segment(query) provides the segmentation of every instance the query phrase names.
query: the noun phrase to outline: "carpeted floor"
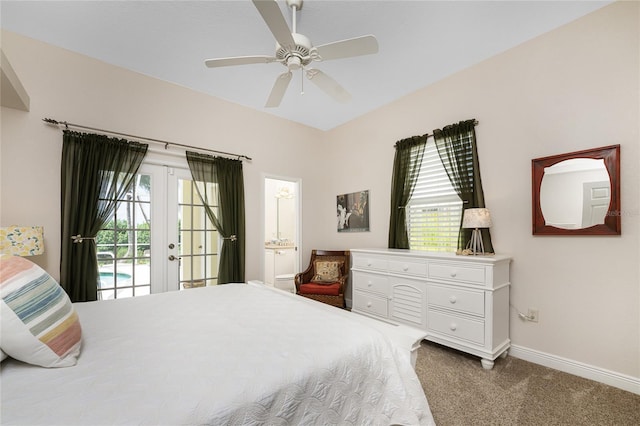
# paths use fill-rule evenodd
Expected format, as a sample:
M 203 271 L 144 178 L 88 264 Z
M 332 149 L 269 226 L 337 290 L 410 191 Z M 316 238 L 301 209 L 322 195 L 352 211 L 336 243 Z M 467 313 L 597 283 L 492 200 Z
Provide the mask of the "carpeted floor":
M 640 396 L 620 389 L 565 373 L 509 356 L 503 359 L 497 359 L 493 370 L 483 370 L 478 358 L 434 343 L 423 341 L 418 353 L 416 371 L 424 389 L 437 426 L 457 425 L 617 425 L 640 425 Z

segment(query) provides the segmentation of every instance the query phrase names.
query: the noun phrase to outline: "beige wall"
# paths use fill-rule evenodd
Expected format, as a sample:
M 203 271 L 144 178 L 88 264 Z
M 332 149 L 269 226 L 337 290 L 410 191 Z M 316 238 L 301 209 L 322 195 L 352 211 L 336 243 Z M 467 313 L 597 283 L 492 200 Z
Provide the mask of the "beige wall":
M 263 174 L 299 177 L 305 181 L 315 174 L 315 169 L 298 160 L 321 155 L 322 150 L 317 141 L 322 136 L 320 131 L 126 70 L 9 32 L 2 31 L 2 48 L 31 98 L 30 113 L 2 107 L 1 152 L 1 179 L 2 185 L 0 219 L 3 226 L 11 224 L 36 224 L 45 226 L 46 254 L 33 259 L 54 276 L 59 277 L 60 213 L 60 164 L 62 140 L 62 132 L 41 122 L 45 117 L 142 136 L 248 155 L 254 161 L 244 163 L 246 198 L 247 254 L 246 279 L 262 279 L 263 224 L 262 217 L 262 201 Z
M 371 232 L 358 234 L 337 234 L 329 221 L 306 234 L 305 239 L 318 245 L 350 248 L 385 247 L 387 242 L 393 144 L 398 140 L 466 119 L 475 118 L 485 199 L 493 219 L 492 237 L 496 251 L 514 256 L 511 268 L 511 305 L 524 312 L 529 306 L 540 310 L 540 323 L 524 323 L 511 311 L 511 337 L 514 344 L 640 378 L 640 253 L 639 48 L 639 3 L 625 2 L 615 4 L 481 63 L 325 134 L 326 143 L 332 143 L 336 163 L 344 172 L 325 176 L 330 183 L 316 188 L 317 209 L 306 213 L 305 220 L 318 221 L 333 214 L 333 200 L 336 194 L 365 189 L 370 190 Z M 614 237 L 555 237 L 531 235 L 531 159 L 612 144 L 621 144 L 622 196 L 622 235 Z
M 634 377 L 640 377 L 640 244 L 639 60 L 639 3 L 622 1 L 461 72 L 329 132 L 324 133 L 165 83 L 3 31 L 2 47 L 32 98 L 31 113 L 2 108 L 2 194 L 1 221 L 3 225 L 14 222 L 45 225 L 47 253 L 40 262 L 54 275 L 58 275 L 60 132 L 42 124 L 41 118 L 48 117 L 201 146 L 247 154 L 255 159 L 245 165 L 247 224 L 247 279 L 260 278 L 262 173 L 303 178 L 303 265 L 307 262 L 310 248 L 385 247 L 387 240 L 393 143 L 470 117 L 480 120 L 477 132 L 485 198 L 494 220 L 492 235 L 497 252 L 513 255 L 511 304 L 518 309 L 539 308 L 540 323 L 523 323 L 511 312 L 511 337 L 514 344 Z M 532 158 L 618 143 L 622 148 L 622 235 L 618 237 L 532 237 L 531 228 L 530 162 Z M 337 234 L 335 219 L 335 195 L 370 189 L 370 232 Z

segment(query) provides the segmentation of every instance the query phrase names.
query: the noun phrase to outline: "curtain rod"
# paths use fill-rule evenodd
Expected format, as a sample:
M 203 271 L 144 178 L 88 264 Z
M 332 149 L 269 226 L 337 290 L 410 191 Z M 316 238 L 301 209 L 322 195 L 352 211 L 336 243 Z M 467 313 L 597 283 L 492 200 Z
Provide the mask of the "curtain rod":
M 220 154 L 232 157 L 238 157 L 238 159 L 245 159 L 252 162 L 252 158 L 245 155 L 242 155 L 231 153 L 205 148 L 198 147 L 172 142 L 156 139 L 107 130 L 80 125 L 63 121 L 59 121 L 49 118 L 43 118 L 43 121 L 49 124 L 58 126 L 63 125 L 67 128 L 72 127 L 91 130 L 103 133 L 105 133 L 138 139 L 161 144 L 164 144 L 166 150 L 169 145 L 209 152 Z
M 429 138 L 435 136 L 432 134 L 427 133 L 423 135 L 424 137 L 428 139 Z M 475 120 L 474 118 L 474 126 L 479 124 L 478 120 Z

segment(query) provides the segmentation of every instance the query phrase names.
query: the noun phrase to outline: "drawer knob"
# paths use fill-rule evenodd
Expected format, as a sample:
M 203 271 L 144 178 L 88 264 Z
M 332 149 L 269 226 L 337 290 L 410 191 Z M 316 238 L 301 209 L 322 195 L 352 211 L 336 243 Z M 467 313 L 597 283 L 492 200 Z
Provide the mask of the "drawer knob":
M 372 266 L 372 262 L 371 261 L 367 261 L 367 265 L 368 267 Z
M 371 287 L 372 285 L 372 281 L 368 281 L 367 285 L 369 286 L 367 287 Z
M 409 267 L 406 265 L 403 266 L 403 271 L 405 271 L 405 272 L 409 270 Z
M 450 329 L 451 331 L 455 331 L 457 329 L 457 325 L 455 323 L 451 323 L 450 325 Z
M 453 278 L 455 278 L 457 274 L 454 270 L 453 272 L 450 273 L 450 276 Z
M 455 296 L 451 296 L 449 299 L 449 300 L 451 304 L 455 304 L 457 302 L 457 298 Z
M 368 303 L 367 301 L 367 307 L 371 307 L 372 305 L 373 304 L 369 301 Z

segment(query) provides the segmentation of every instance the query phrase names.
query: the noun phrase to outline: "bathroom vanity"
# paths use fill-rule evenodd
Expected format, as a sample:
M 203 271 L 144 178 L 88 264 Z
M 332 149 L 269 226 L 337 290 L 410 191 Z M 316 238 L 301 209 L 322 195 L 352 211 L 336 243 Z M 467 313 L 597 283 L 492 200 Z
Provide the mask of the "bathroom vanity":
M 267 244 L 265 247 L 265 274 L 264 279 L 266 284 L 271 285 L 275 285 L 275 277 L 282 275 L 291 274 L 295 273 L 295 246 L 290 244 L 286 245 L 272 244 Z

